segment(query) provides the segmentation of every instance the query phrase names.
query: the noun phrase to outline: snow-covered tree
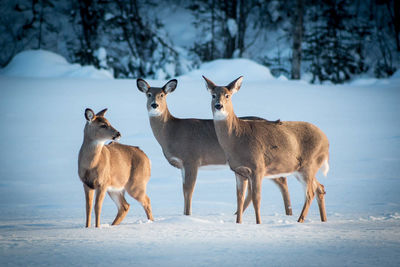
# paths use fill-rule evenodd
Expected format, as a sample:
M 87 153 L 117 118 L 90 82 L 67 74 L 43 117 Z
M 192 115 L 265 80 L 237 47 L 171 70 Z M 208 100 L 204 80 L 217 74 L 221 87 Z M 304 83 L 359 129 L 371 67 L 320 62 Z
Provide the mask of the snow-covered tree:
M 354 20 L 354 15 L 350 10 L 349 0 L 324 0 L 315 2 L 309 10 L 309 23 L 306 29 L 304 54 L 306 60 L 310 61 L 310 71 L 313 75 L 312 82 L 321 82 L 329 80 L 335 83 L 342 83 L 350 79 L 352 75 L 362 73 L 367 70 L 363 61 L 363 51 L 362 44 L 357 38 L 361 35 L 366 34 Z

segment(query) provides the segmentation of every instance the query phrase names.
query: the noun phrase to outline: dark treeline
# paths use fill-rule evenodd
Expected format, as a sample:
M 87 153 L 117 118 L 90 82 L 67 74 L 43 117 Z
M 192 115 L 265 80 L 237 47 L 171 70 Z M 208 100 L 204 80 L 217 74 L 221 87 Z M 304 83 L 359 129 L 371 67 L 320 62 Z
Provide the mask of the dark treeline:
M 284 75 L 292 79 L 299 79 L 303 73 L 311 74 L 311 82 L 330 81 L 334 83 L 341 83 L 350 79 L 355 75 L 366 73 L 380 78 L 392 75 L 399 66 L 400 44 L 400 0 L 214 0 L 195 0 L 191 1 L 175 0 L 153 1 L 131 0 L 21 0 L 19 1 L 4 1 L 0 8 L 0 39 L 2 50 L 0 56 L 0 64 L 3 68 L 17 52 L 28 49 L 45 49 L 61 54 L 71 62 L 94 66 L 112 71 L 115 77 L 150 77 L 163 79 L 182 74 L 206 61 L 222 58 L 246 57 L 268 66 L 275 76 Z M 178 7 L 178 11 L 190 13 L 191 21 L 181 22 L 191 24 L 187 29 L 196 31 L 192 42 L 182 47 L 177 46 L 171 38 L 159 14 L 173 16 Z

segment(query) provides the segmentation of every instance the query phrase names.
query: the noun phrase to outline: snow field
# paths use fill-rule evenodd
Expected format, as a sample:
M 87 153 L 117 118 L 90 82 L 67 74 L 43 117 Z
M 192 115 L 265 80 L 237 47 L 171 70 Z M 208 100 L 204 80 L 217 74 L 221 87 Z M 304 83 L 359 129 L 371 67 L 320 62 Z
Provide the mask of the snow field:
M 326 133 L 330 141 L 330 171 L 327 178 L 321 175 L 317 178 L 326 188 L 327 223 L 320 223 L 317 203 L 313 201 L 305 224 L 296 223 L 303 204 L 302 186 L 291 176 L 288 180 L 294 216 L 285 216 L 280 191 L 268 179 L 263 182 L 261 214 L 263 225 L 256 225 L 252 207 L 245 211 L 243 225 L 235 225 L 236 195 L 234 174 L 226 167 L 206 168 L 199 171 L 193 199 L 193 216 L 183 217 L 183 198 L 180 171 L 167 163 L 149 125 L 144 95 L 136 89 L 136 80 L 89 79 L 59 77 L 56 72 L 53 77 L 35 78 L 0 76 L 0 143 L 0 266 L 75 266 L 79 265 L 208 266 L 398 266 L 400 262 L 400 159 L 399 78 L 355 83 L 340 86 L 324 85 L 310 85 L 304 82 L 283 81 L 266 77 L 244 77 L 242 88 L 232 99 L 237 116 L 255 115 L 269 119 L 302 120 L 314 123 Z M 108 107 L 107 117 L 112 125 L 122 133 L 121 143 L 140 146 L 152 161 L 152 175 L 147 191 L 152 203 L 154 222 L 147 222 L 143 209 L 134 199 L 126 197 L 132 208 L 120 226 L 110 227 L 117 210 L 110 198 L 106 197 L 102 212 L 100 229 L 84 229 L 84 193 L 77 172 L 77 156 L 83 138 L 84 110 L 87 106 L 96 111 Z M 211 62 L 197 71 L 178 78 L 178 87 L 168 98 L 169 110 L 177 117 L 211 118 L 210 97 L 201 78 L 202 74 L 220 84 L 228 83 L 239 76 L 237 66 L 243 66 L 243 73 L 264 73 L 261 66 L 241 60 Z M 161 86 L 167 81 L 147 80 L 150 85 Z

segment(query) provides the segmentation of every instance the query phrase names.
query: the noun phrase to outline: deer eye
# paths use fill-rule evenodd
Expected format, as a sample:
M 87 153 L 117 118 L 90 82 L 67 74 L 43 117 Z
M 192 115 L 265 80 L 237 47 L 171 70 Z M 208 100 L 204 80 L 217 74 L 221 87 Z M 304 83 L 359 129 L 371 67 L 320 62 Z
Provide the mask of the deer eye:
M 212 94 L 212 98 L 215 99 L 216 97 L 216 95 L 214 94 Z
M 103 129 L 107 128 L 107 125 L 106 124 L 102 124 L 101 126 L 100 124 L 100 128 L 105 128 Z
M 151 93 L 147 93 L 147 97 L 151 97 L 153 95 Z
M 161 99 L 163 96 L 164 98 L 164 94 L 160 94 Z
M 227 100 L 230 96 L 228 94 L 225 95 L 225 96 Z

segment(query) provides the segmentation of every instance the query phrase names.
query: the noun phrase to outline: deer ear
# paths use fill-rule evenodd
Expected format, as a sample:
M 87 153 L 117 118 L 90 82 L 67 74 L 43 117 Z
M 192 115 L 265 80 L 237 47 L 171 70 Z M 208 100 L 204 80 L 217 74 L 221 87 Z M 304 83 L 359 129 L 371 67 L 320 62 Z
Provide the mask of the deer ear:
M 144 80 L 139 78 L 138 80 L 137 78 L 137 86 L 139 90 L 140 91 L 144 93 L 148 93 L 147 92 L 150 87 L 148 83 Z
M 85 117 L 88 122 L 90 122 L 94 120 L 95 116 L 95 115 L 92 109 L 88 108 L 86 108 L 85 113 Z
M 173 92 L 176 89 L 177 85 L 177 80 L 175 79 L 171 79 L 173 80 L 168 81 L 163 87 L 164 92 L 168 94 L 169 93 Z
M 233 81 L 228 85 L 226 87 L 230 90 L 232 94 L 236 93 L 240 88 L 243 80 L 243 76 L 240 76 L 240 77 Z
M 211 90 L 213 90 L 216 86 L 212 81 L 208 79 L 204 76 L 202 76 L 205 81 L 206 88 L 211 92 Z
M 104 117 L 104 116 L 108 109 L 106 108 L 102 110 L 95 115 L 99 117 Z

